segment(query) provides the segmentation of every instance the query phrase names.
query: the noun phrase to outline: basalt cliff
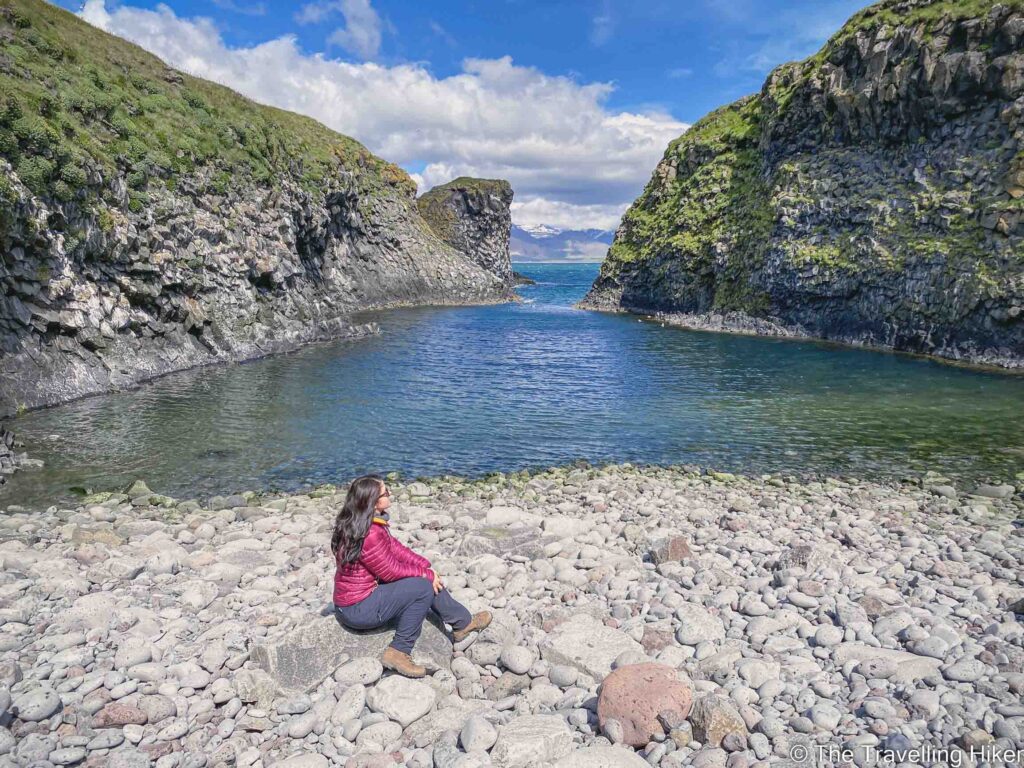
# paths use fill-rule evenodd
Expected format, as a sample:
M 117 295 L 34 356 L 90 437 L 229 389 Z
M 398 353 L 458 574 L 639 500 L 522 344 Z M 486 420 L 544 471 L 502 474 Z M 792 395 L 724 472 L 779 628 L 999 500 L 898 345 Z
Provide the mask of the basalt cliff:
M 659 314 L 693 327 L 814 337 L 1015 368 L 1024 368 L 1024 7 L 1023 2 L 887 0 L 857 13 L 814 57 L 774 69 L 759 93 L 710 113 L 670 145 L 642 194 L 625 214 L 600 273 L 582 306 Z
M 219 85 L 180 74 L 134 45 L 100 31 L 42 0 L 0 0 L 0 351 L 0 413 L 41 406 L 132 384 L 164 373 L 214 362 L 243 360 L 292 349 L 306 342 L 368 332 L 347 320 L 353 311 L 395 305 L 493 302 L 510 298 L 505 271 L 440 239 L 418 212 L 413 181 L 401 169 L 374 156 L 358 143 L 307 118 L 254 103 Z
M 511 222 L 510 207 L 514 192 L 507 181 L 459 177 L 451 182 L 435 187 L 419 198 L 417 202 L 421 214 L 440 238 L 457 250 L 470 254 L 478 265 L 508 281 L 513 277 L 510 253 Z

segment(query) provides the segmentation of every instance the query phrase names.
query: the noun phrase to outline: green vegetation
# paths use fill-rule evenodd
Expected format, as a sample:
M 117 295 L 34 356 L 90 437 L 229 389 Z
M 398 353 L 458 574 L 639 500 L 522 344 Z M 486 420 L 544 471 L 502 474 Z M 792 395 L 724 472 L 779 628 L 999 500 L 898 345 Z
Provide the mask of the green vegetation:
M 448 203 L 452 192 L 465 192 L 471 194 L 497 194 L 511 198 L 512 190 L 509 182 L 503 180 L 485 179 L 463 176 L 433 188 L 417 199 L 418 210 L 435 234 L 444 242 L 453 243 L 456 223 L 456 212 Z
M 411 197 L 415 186 L 402 170 L 377 158 L 357 142 L 332 131 L 310 118 L 257 104 L 224 87 L 178 73 L 138 47 L 99 30 L 43 0 L 0 0 L 0 156 L 11 162 L 23 183 L 38 195 L 59 201 L 94 200 L 115 176 L 124 175 L 130 188 L 130 207 L 135 211 L 147 204 L 146 190 L 153 184 L 174 185 L 177 176 L 208 167 L 215 169 L 210 191 L 222 192 L 242 180 L 271 185 L 287 175 L 315 194 L 321 193 L 342 170 L 354 173 L 362 189 L 372 193 L 390 186 Z
M 658 173 L 623 218 L 625 237 L 616 238 L 608 254 L 606 276 L 629 264 L 667 257 L 699 278 L 693 286 L 696 291 L 712 290 L 714 309 L 755 312 L 766 307 L 767 295 L 749 282 L 752 270 L 761 263 L 774 225 L 774 215 L 757 145 L 760 116 L 760 100 L 752 97 L 714 111 L 669 145 L 661 165 L 662 171 L 674 164 L 676 179 L 666 183 Z M 717 248 L 724 248 L 730 253 L 725 271 L 714 272 Z
M 922 23 L 928 26 L 944 20 L 954 21 L 985 16 L 998 4 L 1013 10 L 1024 10 L 1024 0 L 939 0 L 915 6 L 907 7 L 905 0 L 884 0 L 855 13 L 828 42 L 824 48 L 834 47 L 841 44 L 861 30 L 883 26 L 915 26 Z
M 796 267 L 815 266 L 822 280 L 868 269 L 899 275 L 912 258 L 940 256 L 959 276 L 969 275 L 988 292 L 997 290 L 989 236 L 979 222 L 978 207 L 1014 215 L 1024 204 L 1000 194 L 990 201 L 974 199 L 970 188 L 936 182 L 923 186 L 915 182 L 897 191 L 867 176 L 852 182 L 837 176 L 830 187 L 815 189 L 821 164 L 812 157 L 786 156 L 785 137 L 800 127 L 780 125 L 787 110 L 834 50 L 862 30 L 884 26 L 925 26 L 925 38 L 938 21 L 982 17 L 998 4 L 997 0 L 941 0 L 908 7 L 900 0 L 885 0 L 854 15 L 818 53 L 802 62 L 786 63 L 773 71 L 761 93 L 713 111 L 670 144 L 657 171 L 623 219 L 623 231 L 611 246 L 599 279 L 639 289 L 653 305 L 703 311 L 710 295 L 713 309 L 769 310 L 771 300 L 755 277 L 770 247 Z M 844 223 L 840 211 L 834 224 L 811 226 L 793 218 L 808 213 L 812 221 L 821 220 L 820 197 L 849 195 L 852 216 Z M 783 156 L 775 160 L 761 152 L 765 141 L 776 142 Z M 1003 141 L 994 136 L 979 151 L 996 152 Z M 798 125 L 804 125 L 814 105 L 802 103 Z M 892 205 L 894 195 L 911 204 L 911 210 Z M 1024 11 L 1024 0 L 1001 4 Z M 928 177 L 936 176 L 935 168 L 927 167 Z M 856 172 L 855 160 L 845 165 Z
M 462 176 L 435 187 L 425 193 L 420 199 L 428 199 L 435 196 L 440 196 L 445 192 L 455 190 L 470 192 L 490 193 L 494 192 L 499 193 L 511 194 L 511 187 L 508 181 L 499 179 L 486 179 Z

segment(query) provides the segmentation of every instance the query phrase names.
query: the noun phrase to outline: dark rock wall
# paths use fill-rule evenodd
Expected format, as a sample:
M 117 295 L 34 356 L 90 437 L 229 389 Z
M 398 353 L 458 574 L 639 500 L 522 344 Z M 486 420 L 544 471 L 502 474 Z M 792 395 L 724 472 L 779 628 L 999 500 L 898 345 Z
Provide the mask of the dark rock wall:
M 644 192 L 626 215 L 584 307 L 732 317 L 734 327 L 756 330 L 764 319 L 797 334 L 1011 367 L 1024 367 L 1024 17 L 1018 4 L 984 4 L 983 12 L 965 16 L 968 5 L 939 2 L 883 2 L 855 16 L 814 58 L 775 69 L 760 94 L 710 114 L 671 145 Z
M 352 311 L 400 304 L 489 302 L 510 298 L 505 283 L 435 237 L 416 212 L 413 188 L 406 177 L 367 191 L 366 184 L 340 171 L 331 188 L 315 198 L 288 179 L 281 179 L 277 190 L 245 182 L 220 194 L 210 194 L 207 179 L 180 177 L 174 190 L 154 189 L 145 208 L 132 212 L 126 202 L 99 217 L 73 203 L 50 205 L 31 194 L 8 164 L 0 163 L 0 180 L 11 202 L 4 212 L 0 285 L 0 413 L 47 405 L 128 385 L 165 373 L 209 363 L 247 359 L 284 351 L 313 340 L 361 334 L 368 329 L 352 326 L 346 318 Z
M 417 200 L 420 212 L 440 238 L 457 250 L 466 254 L 476 263 L 506 282 L 512 281 L 510 249 L 511 225 L 510 207 L 513 197 L 512 187 L 507 181 L 462 177 L 432 189 Z

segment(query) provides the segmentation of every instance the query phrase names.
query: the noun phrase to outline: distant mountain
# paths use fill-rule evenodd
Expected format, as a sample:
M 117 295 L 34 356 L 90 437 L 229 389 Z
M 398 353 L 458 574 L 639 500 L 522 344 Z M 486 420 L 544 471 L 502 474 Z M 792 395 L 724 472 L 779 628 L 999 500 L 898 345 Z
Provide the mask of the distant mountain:
M 510 245 L 512 260 L 525 262 L 536 261 L 599 262 L 604 258 L 615 232 L 596 229 L 574 230 L 562 230 L 547 225 L 521 226 L 513 224 Z

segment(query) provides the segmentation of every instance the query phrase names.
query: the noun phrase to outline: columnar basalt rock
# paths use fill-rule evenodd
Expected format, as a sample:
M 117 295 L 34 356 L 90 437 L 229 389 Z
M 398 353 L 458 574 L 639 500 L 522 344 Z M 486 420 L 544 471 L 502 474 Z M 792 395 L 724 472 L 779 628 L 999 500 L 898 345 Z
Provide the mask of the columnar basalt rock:
M 514 281 L 510 253 L 511 220 L 510 207 L 513 197 L 513 190 L 507 181 L 461 177 L 430 190 L 418 199 L 419 210 L 436 234 L 446 243 L 469 256 L 474 262 L 506 282 Z
M 779 335 L 810 336 L 1011 367 L 1024 367 L 1024 164 L 1024 6 L 1017 2 L 954 3 L 943 0 L 885 0 L 858 13 L 814 57 L 773 70 L 760 93 L 710 113 L 670 145 L 643 193 L 625 215 L 597 280 L 582 306 L 663 314 L 668 320 L 693 327 Z
M 0 286 L 0 414 L 121 387 L 158 375 L 203 364 L 260 357 L 316 340 L 361 335 L 375 330 L 348 320 L 353 311 L 403 304 L 449 304 L 491 302 L 511 299 L 509 284 L 439 239 L 417 213 L 414 182 L 400 169 L 376 157 L 358 143 L 304 117 L 258 105 L 222 87 L 169 70 L 158 59 L 40 0 L 20 0 L 0 8 L 0 62 L 12 40 L 32 50 L 0 71 Z M 65 84 L 55 100 L 54 82 Z

